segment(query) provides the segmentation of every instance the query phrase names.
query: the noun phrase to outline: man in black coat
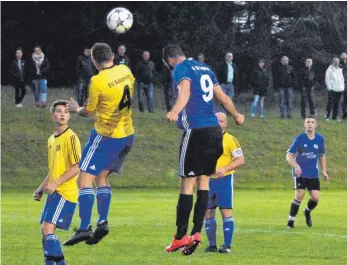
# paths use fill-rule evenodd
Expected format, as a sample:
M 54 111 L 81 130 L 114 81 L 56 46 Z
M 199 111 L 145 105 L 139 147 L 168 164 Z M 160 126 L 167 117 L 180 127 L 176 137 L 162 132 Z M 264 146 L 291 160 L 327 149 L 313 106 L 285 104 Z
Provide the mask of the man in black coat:
M 340 68 L 342 68 L 344 79 L 345 84 L 345 88 L 343 96 L 343 119 L 347 119 L 347 54 L 346 52 L 342 52 L 340 58 Z
M 118 65 L 123 64 L 127 66 L 131 71 L 131 63 L 129 58 L 125 55 L 126 49 L 125 45 L 121 45 L 118 47 L 117 54 L 115 56 L 115 65 Z
M 309 106 L 310 114 L 315 115 L 314 92 L 314 86 L 316 81 L 315 72 L 312 67 L 313 62 L 311 58 L 307 58 L 305 61 L 305 66 L 301 71 L 299 77 L 299 83 L 301 91 L 301 112 L 302 118 L 306 119 L 306 103 L 308 100 Z
M 91 54 L 90 48 L 89 47 L 85 47 L 82 55 L 78 57 L 76 65 L 76 72 L 78 80 L 77 93 L 77 101 L 80 106 L 84 105 L 88 96 L 88 88 L 90 81 L 91 77 L 95 74 L 95 69 L 92 62 L 90 54 Z
M 16 51 L 15 55 L 16 59 L 13 60 L 10 67 L 10 72 L 12 80 L 12 82 L 15 88 L 15 103 L 16 107 L 20 107 L 21 108 L 23 107 L 22 100 L 23 100 L 26 93 L 26 85 L 25 81 L 26 75 L 26 62 L 22 59 L 23 53 L 22 49 L 19 47 Z
M 281 118 L 285 118 L 285 107 L 287 112 L 287 118 L 292 118 L 292 108 L 293 88 L 296 83 L 296 77 L 294 72 L 294 68 L 288 64 L 290 59 L 286 56 L 281 57 L 281 63 L 276 70 L 275 74 L 274 79 L 275 86 L 279 89 L 280 95 L 280 110 Z

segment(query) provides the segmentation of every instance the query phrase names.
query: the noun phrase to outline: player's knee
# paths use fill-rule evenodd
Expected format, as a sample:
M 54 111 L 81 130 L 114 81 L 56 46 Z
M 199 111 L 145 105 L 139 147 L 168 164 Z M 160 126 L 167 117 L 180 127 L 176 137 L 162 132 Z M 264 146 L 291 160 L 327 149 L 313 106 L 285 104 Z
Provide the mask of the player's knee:
M 304 198 L 304 193 L 296 193 L 295 196 L 295 200 L 300 201 L 301 202 Z
M 43 235 L 53 234 L 55 231 L 55 225 L 53 224 L 48 223 L 44 222 L 43 223 L 41 227 L 41 231 Z
M 230 209 L 221 209 L 221 213 L 223 218 L 232 216 L 232 210 Z
M 320 198 L 320 196 L 318 195 L 313 195 L 311 196 L 311 200 L 312 200 L 316 202 L 318 202 Z
M 207 209 L 205 216 L 206 219 L 210 219 L 215 218 L 215 210 L 213 209 Z

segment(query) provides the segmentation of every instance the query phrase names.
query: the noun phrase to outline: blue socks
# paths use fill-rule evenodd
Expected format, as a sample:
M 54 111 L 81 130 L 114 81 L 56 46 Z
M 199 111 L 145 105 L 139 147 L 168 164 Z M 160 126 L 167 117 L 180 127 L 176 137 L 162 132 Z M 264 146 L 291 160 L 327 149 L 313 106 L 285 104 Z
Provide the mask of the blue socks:
M 92 211 L 94 200 L 94 192 L 93 188 L 84 188 L 79 190 L 79 195 L 78 199 L 79 203 L 79 213 L 81 220 L 80 229 L 85 230 L 87 230 L 89 225 L 91 224 L 91 219 Z
M 104 187 L 98 187 L 97 190 L 97 205 L 99 217 L 98 224 L 104 222 L 102 221 L 107 221 L 110 205 L 112 192 L 110 187 L 106 186 Z
M 45 258 L 45 265 L 56 265 L 54 264 L 61 265 L 66 265 L 61 247 L 57 237 L 55 234 L 49 234 L 43 237 L 44 256 Z
M 232 216 L 231 216 L 223 219 L 223 226 L 224 242 L 224 246 L 226 246 L 230 247 L 232 243 L 233 234 L 234 228 L 234 220 Z
M 216 232 L 217 228 L 216 219 L 214 218 L 210 219 L 206 219 L 205 222 L 205 231 L 209 242 L 209 246 L 216 246 Z

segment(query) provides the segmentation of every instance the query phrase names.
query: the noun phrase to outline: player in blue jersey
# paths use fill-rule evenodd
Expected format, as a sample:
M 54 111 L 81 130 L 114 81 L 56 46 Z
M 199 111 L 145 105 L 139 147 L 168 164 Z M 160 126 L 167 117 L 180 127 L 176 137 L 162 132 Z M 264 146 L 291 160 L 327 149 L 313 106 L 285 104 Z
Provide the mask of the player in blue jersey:
M 237 124 L 242 124 L 245 117 L 237 112 L 232 101 L 222 90 L 212 70 L 208 67 L 203 65 L 192 59 L 187 59 L 179 46 L 175 45 L 168 45 L 163 50 L 164 61 L 170 66 L 174 68 L 173 75 L 176 89 L 178 90 L 178 96 L 176 102 L 171 111 L 167 113 L 167 120 L 177 122 L 178 127 L 184 130 L 180 147 L 179 162 L 179 174 L 181 178 L 180 193 L 177 206 L 176 221 L 177 231 L 175 237 L 170 245 L 166 249 L 167 252 L 173 252 L 183 247 L 182 254 L 187 255 L 192 254 L 201 241 L 200 233 L 202 229 L 208 202 L 209 190 L 209 177 L 215 173 L 217 161 L 223 152 L 223 147 L 222 142 L 223 138 L 222 131 L 215 114 L 212 100 L 214 96 L 223 104 L 225 108 L 234 118 Z M 190 213 L 193 207 L 193 199 L 194 187 L 197 182 L 197 199 L 195 204 L 193 221 L 194 225 L 189 238 L 187 234 Z
M 294 187 L 295 191 L 295 197 L 291 205 L 287 228 L 294 228 L 294 222 L 300 206 L 300 204 L 304 197 L 306 188 L 310 194 L 310 198 L 304 211 L 307 226 L 312 227 L 311 211 L 317 206 L 320 195 L 319 164 L 320 162 L 322 169 L 322 174 L 325 181 L 330 180 L 326 170 L 326 153 L 324 139 L 323 137 L 315 132 L 317 126 L 317 122 L 314 115 L 310 115 L 306 117 L 304 122 L 305 132 L 296 137 L 293 142 L 287 153 L 286 159 L 293 168 Z

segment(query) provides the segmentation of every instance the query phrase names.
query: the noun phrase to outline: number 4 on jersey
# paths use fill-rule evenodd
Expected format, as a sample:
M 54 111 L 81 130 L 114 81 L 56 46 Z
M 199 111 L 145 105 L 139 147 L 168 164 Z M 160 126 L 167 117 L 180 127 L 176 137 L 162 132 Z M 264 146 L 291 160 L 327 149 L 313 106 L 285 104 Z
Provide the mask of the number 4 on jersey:
M 124 88 L 123 94 L 119 104 L 119 111 L 120 111 L 126 107 L 128 107 L 129 110 L 131 106 L 131 97 L 129 87 L 127 84 Z

